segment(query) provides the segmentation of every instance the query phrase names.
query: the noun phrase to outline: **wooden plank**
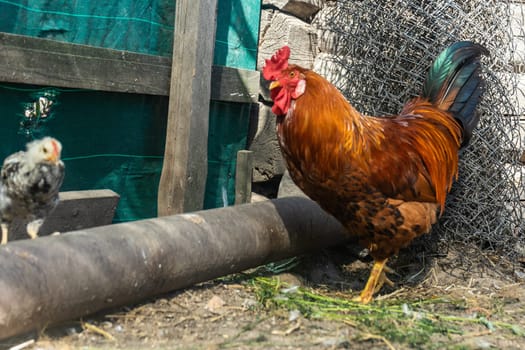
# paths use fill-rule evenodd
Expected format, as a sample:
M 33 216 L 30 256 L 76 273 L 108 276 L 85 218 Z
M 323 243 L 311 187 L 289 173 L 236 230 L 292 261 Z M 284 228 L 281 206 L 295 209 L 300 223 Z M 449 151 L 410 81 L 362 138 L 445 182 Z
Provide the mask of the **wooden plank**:
M 92 89 L 96 90 L 165 95 L 169 84 L 169 59 L 164 57 L 146 55 L 128 52 L 68 43 L 4 33 L 0 33 L 0 80 L 7 82 L 64 87 Z
M 14 83 L 87 89 L 105 91 L 169 96 L 171 68 L 171 58 L 69 43 L 5 33 L 0 33 L 0 81 Z M 211 99 L 223 101 L 253 103 L 257 103 L 259 87 L 259 72 L 255 71 L 218 66 L 214 66 L 212 72 L 213 87 L 211 91 Z
M 242 150 L 237 152 L 236 174 L 235 177 L 235 204 L 242 204 L 251 202 L 252 183 L 253 165 L 253 152 L 248 150 Z
M 257 103 L 259 94 L 260 74 L 258 71 L 254 71 L 241 69 L 237 69 L 223 66 L 212 66 L 212 92 L 211 99 L 221 101 L 252 103 Z
M 176 11 L 172 68 L 165 151 L 158 196 L 158 216 L 174 214 L 202 209 L 204 200 L 207 171 L 207 155 L 209 111 L 211 84 L 211 70 L 215 37 L 217 0 L 176 0 Z
M 100 190 L 72 191 L 60 192 L 59 196 L 60 201 L 56 208 L 45 221 L 39 232 L 39 236 L 44 236 L 56 232 L 65 232 L 111 224 L 113 220 L 115 212 L 120 196 L 112 190 L 106 189 Z M 17 239 L 25 239 L 29 238 L 25 229 L 25 223 L 17 221 L 13 223 L 9 236 L 10 241 Z

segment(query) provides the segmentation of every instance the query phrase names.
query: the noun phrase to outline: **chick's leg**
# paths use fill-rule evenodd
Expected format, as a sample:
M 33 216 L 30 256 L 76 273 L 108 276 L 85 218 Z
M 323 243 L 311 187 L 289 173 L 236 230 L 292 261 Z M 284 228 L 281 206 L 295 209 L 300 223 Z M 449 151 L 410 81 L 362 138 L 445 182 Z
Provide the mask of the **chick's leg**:
M 376 260 L 373 266 L 368 280 L 364 288 L 358 297 L 357 297 L 352 300 L 365 304 L 370 302 L 373 298 L 373 294 L 379 291 L 385 282 L 386 283 L 391 286 L 393 286 L 393 282 L 385 275 L 385 270 L 391 270 L 385 266 L 387 259 L 381 260 Z
M 1 225 L 0 223 L 1 228 L 2 236 L 0 244 L 3 245 L 7 244 L 8 238 L 8 231 L 9 227 L 7 224 L 3 223 Z
M 32 239 L 34 239 L 38 237 L 38 233 L 40 228 L 42 225 L 44 220 L 42 219 L 38 219 L 28 223 L 26 227 L 27 233 L 31 238 Z

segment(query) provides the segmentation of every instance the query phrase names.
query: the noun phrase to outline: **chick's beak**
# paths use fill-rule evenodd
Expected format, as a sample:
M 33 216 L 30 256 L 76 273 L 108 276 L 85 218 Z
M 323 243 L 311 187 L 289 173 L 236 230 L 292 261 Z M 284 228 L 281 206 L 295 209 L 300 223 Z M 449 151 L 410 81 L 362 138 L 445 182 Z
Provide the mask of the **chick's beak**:
M 50 144 L 48 149 L 50 150 L 49 154 L 46 160 L 56 165 L 60 162 L 62 146 L 61 145 L 58 141 L 53 139 Z
M 59 154 L 55 152 L 53 152 L 45 159 L 49 162 L 55 164 L 57 164 L 59 160 Z
M 269 90 L 272 90 L 281 86 L 281 83 L 278 81 L 272 81 L 269 86 Z

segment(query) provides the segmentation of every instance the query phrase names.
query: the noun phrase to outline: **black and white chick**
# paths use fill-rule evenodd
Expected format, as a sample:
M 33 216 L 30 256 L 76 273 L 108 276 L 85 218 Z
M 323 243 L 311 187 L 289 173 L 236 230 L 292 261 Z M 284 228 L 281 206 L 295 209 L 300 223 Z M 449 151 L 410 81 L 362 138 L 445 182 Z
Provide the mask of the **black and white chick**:
M 26 144 L 26 151 L 20 151 L 9 156 L 5 159 L 1 170 L 0 195 L 0 222 L 2 234 L 1 244 L 7 244 L 10 226 L 14 219 L 19 219 L 27 223 L 26 229 L 29 236 L 33 239 L 38 237 L 38 232 L 45 219 L 55 208 L 59 200 L 59 191 L 63 181 L 65 168 L 61 158 L 62 145 L 59 141 L 51 137 L 46 137 Z

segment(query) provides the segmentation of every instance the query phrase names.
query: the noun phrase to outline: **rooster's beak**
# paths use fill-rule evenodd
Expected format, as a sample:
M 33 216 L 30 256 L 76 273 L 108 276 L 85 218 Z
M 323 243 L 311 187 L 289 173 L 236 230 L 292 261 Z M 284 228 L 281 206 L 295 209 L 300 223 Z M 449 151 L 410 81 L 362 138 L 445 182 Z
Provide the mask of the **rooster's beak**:
M 278 81 L 272 81 L 269 86 L 269 90 L 272 90 L 281 86 L 280 82 Z

